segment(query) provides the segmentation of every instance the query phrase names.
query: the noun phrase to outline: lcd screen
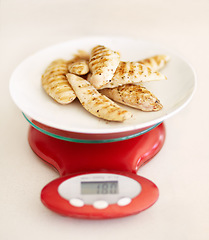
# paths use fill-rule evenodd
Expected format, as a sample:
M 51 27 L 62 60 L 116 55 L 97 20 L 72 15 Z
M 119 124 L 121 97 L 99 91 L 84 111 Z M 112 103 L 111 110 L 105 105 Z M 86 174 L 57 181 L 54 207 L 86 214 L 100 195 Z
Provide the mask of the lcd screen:
M 88 182 L 81 182 L 81 194 L 118 194 L 118 181 L 90 181 Z

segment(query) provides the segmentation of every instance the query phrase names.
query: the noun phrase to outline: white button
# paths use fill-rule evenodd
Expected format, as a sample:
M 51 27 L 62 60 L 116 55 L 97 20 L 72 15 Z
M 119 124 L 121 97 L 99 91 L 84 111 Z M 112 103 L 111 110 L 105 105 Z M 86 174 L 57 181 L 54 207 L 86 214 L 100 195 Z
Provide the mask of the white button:
M 95 201 L 93 204 L 94 208 L 99 209 L 104 209 L 108 207 L 108 203 L 106 201 L 102 200 L 97 200 L 99 201 Z
M 131 201 L 131 198 L 127 197 L 122 197 L 124 198 L 119 199 L 117 203 L 119 206 L 124 206 L 128 205 Z
M 76 207 L 83 207 L 84 206 L 84 202 L 80 199 L 76 198 L 71 198 L 73 199 L 69 199 L 71 200 L 69 201 L 71 205 L 75 206 Z

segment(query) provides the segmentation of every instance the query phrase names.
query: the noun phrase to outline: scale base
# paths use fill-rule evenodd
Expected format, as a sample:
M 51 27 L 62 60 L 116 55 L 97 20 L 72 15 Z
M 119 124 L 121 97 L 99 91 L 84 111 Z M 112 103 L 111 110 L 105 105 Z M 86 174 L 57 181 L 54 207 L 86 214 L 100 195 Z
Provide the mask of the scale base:
M 58 170 L 60 177 L 51 182 L 44 187 L 41 193 L 41 199 L 43 204 L 51 210 L 62 215 L 73 217 L 93 219 L 100 219 L 121 217 L 135 214 L 146 209 L 152 205 L 157 201 L 159 193 L 156 185 L 147 179 L 139 176 L 136 174 L 139 168 L 153 158 L 159 151 L 162 147 L 165 139 L 165 128 L 163 122 L 161 124 L 144 134 L 134 138 L 117 142 L 99 143 L 82 143 L 66 141 L 54 138 L 43 133 L 30 126 L 28 138 L 32 150 L 43 160 L 50 164 Z M 124 207 L 122 211 L 120 207 L 115 204 L 112 205 L 103 211 L 99 210 L 95 210 L 92 206 L 87 205 L 81 209 L 70 205 L 68 201 L 59 195 L 57 190 L 60 184 L 75 175 L 93 173 L 112 173 L 125 175 L 139 182 L 143 188 L 143 191 L 137 199 L 133 199 L 132 204 Z

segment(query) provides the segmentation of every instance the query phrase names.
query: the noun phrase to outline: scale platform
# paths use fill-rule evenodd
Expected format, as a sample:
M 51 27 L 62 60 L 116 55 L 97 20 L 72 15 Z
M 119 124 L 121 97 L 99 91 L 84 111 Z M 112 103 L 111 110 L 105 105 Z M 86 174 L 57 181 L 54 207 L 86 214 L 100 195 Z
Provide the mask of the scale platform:
M 60 176 L 45 186 L 41 192 L 41 199 L 44 205 L 53 211 L 60 214 L 75 217 L 94 219 L 115 218 L 135 214 L 151 206 L 158 198 L 159 192 L 157 186 L 149 180 L 136 174 L 138 169 L 153 158 L 162 147 L 165 139 L 165 132 L 164 121 L 178 112 L 186 106 L 192 98 L 196 85 L 196 76 L 190 64 L 180 56 L 171 50 L 153 43 L 135 39 L 115 37 L 93 37 L 72 40 L 47 48 L 36 53 L 25 60 L 16 68 L 11 77 L 10 84 L 10 93 L 15 103 L 22 112 L 25 118 L 30 124 L 28 138 L 31 148 L 42 160 L 56 168 Z M 41 77 L 46 67 L 52 61 L 59 58 L 68 59 L 79 49 L 86 51 L 99 44 L 119 51 L 124 61 L 134 61 L 158 54 L 164 54 L 170 56 L 170 61 L 162 71 L 168 80 L 144 83 L 145 87 L 159 97 L 163 105 L 163 109 L 157 112 L 144 112 L 124 106 L 127 110 L 132 112 L 133 117 L 121 123 L 109 122 L 97 118 L 88 113 L 77 100 L 66 106 L 60 105 L 48 97 L 41 86 Z

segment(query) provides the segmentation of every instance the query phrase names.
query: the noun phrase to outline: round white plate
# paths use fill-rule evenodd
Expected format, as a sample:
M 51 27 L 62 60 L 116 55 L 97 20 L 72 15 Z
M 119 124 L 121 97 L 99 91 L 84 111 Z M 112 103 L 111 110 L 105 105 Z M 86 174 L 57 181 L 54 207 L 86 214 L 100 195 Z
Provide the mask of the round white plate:
M 194 71 L 188 62 L 171 50 L 165 48 L 154 43 L 129 38 L 111 37 L 87 37 L 66 42 L 44 49 L 29 57 L 18 66 L 12 75 L 10 83 L 10 92 L 13 99 L 16 104 L 26 115 L 39 122 L 48 126 L 62 130 L 79 133 L 94 134 L 103 134 L 124 132 L 131 131 L 139 131 L 144 128 L 151 126 L 164 120 L 181 110 L 190 100 L 194 92 L 196 80 Z M 159 99 L 163 105 L 163 109 L 157 112 L 146 112 L 120 105 L 133 113 L 133 118 L 122 123 L 105 121 L 94 116 L 87 112 L 77 100 L 68 105 L 60 105 L 48 96 L 43 89 L 41 85 L 41 76 L 50 62 L 58 58 L 71 59 L 78 50 L 84 50 L 88 52 L 98 44 L 106 46 L 121 53 L 121 60 L 128 61 L 140 60 L 147 57 L 157 54 L 166 54 L 170 56 L 171 60 L 161 72 L 167 76 L 167 80 L 151 82 L 144 84 L 146 88 L 155 94 Z

